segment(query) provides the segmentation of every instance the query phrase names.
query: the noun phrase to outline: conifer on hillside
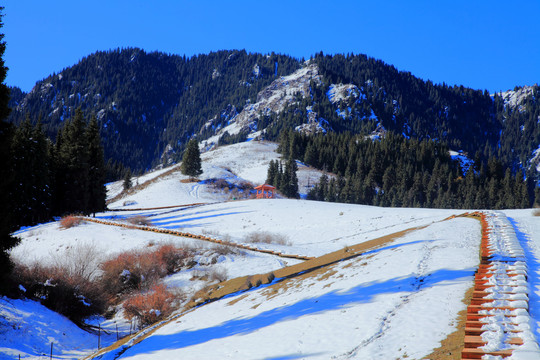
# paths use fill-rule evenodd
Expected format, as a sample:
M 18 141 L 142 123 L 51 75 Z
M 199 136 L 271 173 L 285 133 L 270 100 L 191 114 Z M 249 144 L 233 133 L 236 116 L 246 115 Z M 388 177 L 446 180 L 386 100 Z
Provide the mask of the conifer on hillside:
M 188 143 L 185 151 L 183 155 L 182 161 L 181 170 L 183 174 L 189 176 L 192 180 L 203 173 L 201 162 L 200 153 L 197 140 L 191 139 Z
M 9 275 L 12 269 L 12 265 L 7 251 L 17 244 L 18 239 L 12 236 L 11 233 L 15 226 L 12 215 L 13 205 L 11 199 L 14 189 L 14 175 L 12 169 L 14 159 L 11 149 L 11 143 L 13 138 L 14 132 L 13 126 L 6 121 L 10 111 L 8 106 L 9 98 L 9 90 L 5 84 L 5 80 L 7 72 L 3 57 L 7 45 L 3 42 L 4 34 L 0 34 L 0 155 L 0 169 L 2 169 L 2 176 L 0 176 L 0 204 L 2 204 L 0 212 L 0 292 L 6 292 L 8 285 L 6 279 Z M 0 7 L 0 28 L 3 28 L 2 15 L 4 7 Z

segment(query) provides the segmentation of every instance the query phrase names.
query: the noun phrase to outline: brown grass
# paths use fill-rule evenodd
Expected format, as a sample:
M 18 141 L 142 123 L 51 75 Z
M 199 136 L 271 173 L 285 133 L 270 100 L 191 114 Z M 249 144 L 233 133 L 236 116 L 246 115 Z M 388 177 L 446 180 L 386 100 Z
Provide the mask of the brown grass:
M 136 225 L 147 226 L 151 226 L 152 224 L 151 220 L 144 216 L 138 215 L 128 218 L 127 221 L 131 224 Z
M 130 297 L 123 305 L 126 315 L 130 320 L 134 318 L 138 321 L 141 328 L 167 317 L 173 312 L 173 303 L 177 295 L 168 290 L 165 285 L 160 284 L 152 287 L 149 291 L 139 293 Z
M 391 234 L 369 241 L 327 254 L 317 258 L 274 271 L 274 272 L 266 274 L 260 274 L 232 279 L 219 284 L 211 285 L 202 289 L 193 296 L 192 300 L 185 306 L 188 308 L 193 308 L 203 303 L 217 300 L 225 296 L 235 292 L 248 290 L 251 288 L 272 282 L 276 278 L 290 278 L 295 277 L 302 273 L 301 277 L 306 277 L 323 274 L 329 269 L 323 268 L 343 260 L 356 257 L 369 250 L 385 245 L 410 232 L 424 228 L 429 225 L 412 228 Z M 290 285 L 290 281 L 283 281 L 273 285 L 271 288 L 277 289 L 281 287 L 286 287 Z
M 75 215 L 69 215 L 62 217 L 60 221 L 60 225 L 63 229 L 67 229 L 80 225 L 83 221 L 83 219 Z
M 244 241 L 248 243 L 260 243 L 271 244 L 286 245 L 290 245 L 290 242 L 287 236 L 282 234 L 265 231 L 260 231 L 258 232 L 252 232 L 245 236 Z
M 347 252 L 343 249 L 305 262 L 284 268 L 271 273 L 248 276 L 232 279 L 221 283 L 208 286 L 202 289 L 193 296 L 191 301 L 183 308 L 186 311 L 207 302 L 211 302 L 219 299 L 225 296 L 243 290 L 247 290 L 258 284 L 266 284 L 271 282 L 276 278 L 291 278 L 268 287 L 266 295 L 277 294 L 286 289 L 293 278 L 300 279 L 306 277 L 323 274 L 332 269 L 329 265 L 334 264 L 343 259 L 349 259 L 358 256 L 367 251 L 390 243 L 396 239 L 405 235 L 410 232 L 425 228 L 430 225 L 426 225 L 401 231 L 353 246 L 347 247 Z M 152 334 L 158 328 L 166 324 L 164 322 L 162 325 L 138 338 L 135 343 L 139 343 Z M 247 297 L 248 293 L 233 299 L 227 304 L 231 305 Z M 108 349 L 111 350 L 117 348 L 127 341 L 122 340 L 121 343 L 112 344 Z M 176 320 L 175 316 L 171 321 Z
M 181 179 L 180 182 L 183 183 L 192 183 L 201 181 L 197 178 L 190 178 L 186 179 Z

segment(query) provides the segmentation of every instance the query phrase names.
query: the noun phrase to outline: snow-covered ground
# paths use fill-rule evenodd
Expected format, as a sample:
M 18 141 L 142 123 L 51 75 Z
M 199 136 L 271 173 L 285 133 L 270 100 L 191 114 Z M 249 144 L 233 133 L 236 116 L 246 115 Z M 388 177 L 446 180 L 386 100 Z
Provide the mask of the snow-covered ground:
M 362 255 L 288 279 L 276 279 L 272 283 L 195 308 L 160 328 L 137 345 L 130 344 L 104 355 L 102 359 L 209 359 L 218 358 L 251 359 L 343 358 L 374 359 L 421 358 L 429 354 L 455 329 L 459 311 L 466 309 L 462 299 L 473 283 L 474 272 L 479 263 L 480 225 L 477 220 L 466 218 L 446 218 L 464 211 L 451 210 L 387 208 L 286 199 L 226 201 L 230 194 L 207 185 L 204 180 L 221 177 L 232 183 L 247 181 L 257 184 L 264 182 L 268 162 L 279 157 L 272 143 L 251 141 L 207 152 L 202 155 L 204 172 L 199 183 L 181 182 L 187 178 L 178 172 L 157 178 L 155 174 L 146 174 L 138 183 L 155 178 L 147 187 L 110 205 L 111 209 L 132 209 L 198 203 L 207 203 L 201 206 L 150 210 L 112 211 L 96 215 L 100 219 L 121 222 L 128 217 L 140 215 L 149 219 L 155 227 L 172 229 L 244 244 L 251 233 L 271 233 L 286 239 L 280 244 L 250 244 L 256 247 L 275 250 L 283 253 L 316 257 L 408 229 L 413 230 Z M 97 335 L 82 330 L 35 302 L 2 298 L 0 302 L 0 359 L 38 359 L 49 354 L 51 341 L 55 358 L 75 359 L 91 353 L 97 349 Z M 18 231 L 22 241 L 11 253 L 15 260 L 26 262 L 54 263 L 61 260 L 67 250 L 90 245 L 104 258 L 131 249 L 139 249 L 164 243 L 211 249 L 213 245 L 200 240 L 88 222 L 69 229 L 62 229 L 56 221 Z M 215 265 L 209 264 L 201 253 L 200 265 L 164 279 L 167 285 L 192 293 L 205 284 L 194 280 L 193 273 L 216 266 L 227 272 L 229 278 L 271 272 L 302 261 L 242 250 L 221 256 Z M 540 220 L 529 210 L 504 211 L 524 250 L 528 266 L 530 329 L 537 343 L 540 336 Z M 109 330 L 109 335 L 100 337 L 102 345 L 110 345 L 116 338 L 116 324 L 121 335 L 129 333 L 129 324 L 117 316 L 108 322 L 100 318 L 91 320 Z M 317 180 L 321 173 L 305 168 L 306 175 L 298 178 Z M 119 183 L 109 185 L 113 190 Z
M 391 244 L 354 259 L 341 262 L 323 272 L 278 283 L 272 286 L 254 290 L 237 299 L 226 298 L 202 307 L 157 330 L 151 337 L 125 351 L 119 358 L 124 359 L 180 358 L 184 359 L 207 358 L 257 359 L 264 358 L 321 358 L 393 359 L 406 356 L 417 359 L 430 353 L 452 330 L 459 311 L 466 307 L 461 301 L 466 290 L 471 286 L 475 268 L 478 262 L 478 241 L 479 223 L 470 219 L 455 219 L 445 223 L 436 223 L 405 236 Z M 117 353 L 106 354 L 102 359 L 114 359 Z

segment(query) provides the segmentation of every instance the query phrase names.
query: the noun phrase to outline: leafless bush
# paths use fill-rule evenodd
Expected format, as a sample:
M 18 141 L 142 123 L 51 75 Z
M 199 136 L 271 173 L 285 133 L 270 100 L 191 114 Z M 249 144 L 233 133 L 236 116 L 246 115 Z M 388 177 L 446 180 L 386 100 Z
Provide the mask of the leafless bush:
M 149 249 L 128 251 L 120 254 L 108 260 L 101 264 L 102 273 L 101 280 L 104 291 L 110 298 L 115 298 L 120 294 L 124 294 L 132 292 L 137 289 L 146 289 L 150 288 L 154 285 L 163 277 L 178 271 L 183 267 L 189 267 L 194 253 L 188 249 L 178 248 L 169 243 L 158 247 Z
M 104 311 L 106 303 L 102 296 L 101 290 L 99 284 L 95 280 L 91 280 L 73 273 L 68 268 L 57 266 L 48 266 L 36 263 L 30 265 L 16 264 L 13 274 L 14 280 L 25 289 L 24 296 L 39 301 L 45 306 L 52 310 L 62 314 L 77 324 L 82 324 L 83 319 L 89 316 L 99 314 Z
M 136 216 L 134 216 L 127 219 L 128 222 L 134 225 L 149 226 L 153 225 L 152 224 L 151 220 L 144 216 L 138 215 Z
M 254 189 L 254 187 L 252 183 L 246 181 L 242 181 L 237 185 L 238 189 L 245 191 L 249 191 Z
M 178 299 L 179 295 L 168 290 L 165 285 L 159 284 L 154 286 L 149 290 L 145 292 L 141 292 L 131 296 L 124 304 L 125 315 L 130 320 L 134 318 L 138 320 L 141 327 L 148 325 L 167 317 L 171 314 L 174 309 L 174 302 Z
M 214 188 L 219 189 L 223 189 L 228 187 L 229 186 L 228 182 L 224 179 L 220 178 L 221 179 L 216 179 L 213 183 Z
M 100 273 L 100 263 L 103 258 L 103 251 L 97 247 L 95 243 L 85 242 L 87 243 L 77 243 L 65 249 L 62 253 L 53 255 L 53 259 L 55 267 L 63 269 L 69 277 L 79 277 L 89 281 L 94 279 Z
M 537 209 L 533 211 L 533 216 L 540 216 L 540 209 Z
M 210 247 L 210 251 L 211 251 L 219 255 L 241 255 L 243 251 L 233 246 L 216 244 Z
M 246 243 L 262 243 L 271 244 L 286 245 L 290 245 L 290 242 L 287 236 L 282 234 L 277 233 L 273 233 L 265 231 L 260 231 L 258 232 L 252 232 L 247 235 L 245 239 Z
M 215 266 L 208 270 L 208 279 L 209 281 L 213 281 L 222 282 L 228 279 L 227 269 L 220 267 Z
M 67 229 L 80 225 L 83 220 L 79 217 L 75 215 L 68 215 L 63 217 L 60 221 L 60 225 L 63 229 Z

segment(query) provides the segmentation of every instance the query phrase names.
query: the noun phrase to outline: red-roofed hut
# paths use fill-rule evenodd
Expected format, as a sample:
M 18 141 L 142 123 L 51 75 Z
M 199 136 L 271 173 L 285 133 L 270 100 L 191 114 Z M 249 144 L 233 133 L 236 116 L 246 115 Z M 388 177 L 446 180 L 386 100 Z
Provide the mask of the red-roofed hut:
M 275 187 L 268 184 L 264 184 L 259 186 L 255 187 L 255 189 L 257 192 L 256 197 L 257 199 L 266 198 L 274 198 L 275 196 Z

